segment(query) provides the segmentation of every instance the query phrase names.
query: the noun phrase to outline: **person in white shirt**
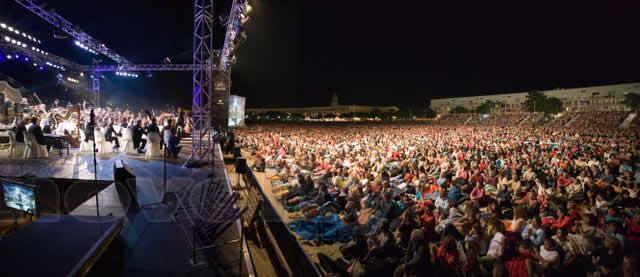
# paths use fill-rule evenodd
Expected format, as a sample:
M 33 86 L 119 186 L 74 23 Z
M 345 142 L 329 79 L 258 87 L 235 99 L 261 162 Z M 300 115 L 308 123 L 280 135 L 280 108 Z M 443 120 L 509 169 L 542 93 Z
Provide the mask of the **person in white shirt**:
M 535 251 L 533 259 L 527 260 L 527 264 L 528 276 L 546 276 L 546 273 L 550 270 L 552 270 L 558 266 L 560 261 L 560 256 L 556 248 L 557 246 L 556 241 L 551 238 L 547 238 L 542 246 L 540 246 L 539 251 Z
M 505 235 L 504 237 L 505 228 L 504 224 L 499 220 L 493 220 L 488 223 L 487 233 L 491 238 L 488 249 L 486 255 L 478 258 L 483 276 L 487 276 L 489 272 L 486 267 L 488 265 L 493 265 L 493 276 L 501 276 L 504 269 L 504 266 L 502 261 L 502 257 L 504 250 Z

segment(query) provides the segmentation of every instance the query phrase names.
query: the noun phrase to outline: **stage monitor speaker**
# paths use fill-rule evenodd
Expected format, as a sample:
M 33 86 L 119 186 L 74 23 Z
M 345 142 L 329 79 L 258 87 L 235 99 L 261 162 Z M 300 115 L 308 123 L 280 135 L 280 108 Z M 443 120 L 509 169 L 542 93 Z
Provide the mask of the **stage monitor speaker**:
M 114 163 L 114 180 L 116 183 L 116 188 L 117 190 L 123 205 L 129 204 L 129 207 L 133 209 L 138 209 L 137 197 L 136 182 L 136 177 L 131 169 L 121 160 L 116 160 Z M 125 198 L 129 198 L 129 202 L 127 204 Z
M 248 170 L 246 159 L 242 157 L 240 157 L 236 159 L 235 168 L 236 166 L 236 173 L 242 174 L 246 174 Z
M 233 156 L 234 158 L 238 158 L 241 157 L 241 151 L 240 147 L 234 147 L 233 150 Z

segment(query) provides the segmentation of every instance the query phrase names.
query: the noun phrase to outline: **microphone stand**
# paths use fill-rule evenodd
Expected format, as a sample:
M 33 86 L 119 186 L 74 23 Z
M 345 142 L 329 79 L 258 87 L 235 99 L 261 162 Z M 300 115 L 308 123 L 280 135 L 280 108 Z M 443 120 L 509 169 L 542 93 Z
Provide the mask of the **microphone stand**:
M 95 116 L 93 108 L 90 112 L 90 121 L 89 125 L 91 127 L 89 128 L 93 133 L 93 145 L 92 143 L 93 148 L 92 152 L 93 152 L 94 174 L 94 179 L 97 183 L 98 178 L 97 173 L 98 175 L 97 161 L 96 152 L 97 152 L 96 148 L 95 135 Z M 96 212 L 98 217 L 100 217 L 99 208 L 99 203 L 98 194 L 97 192 L 95 196 L 96 198 Z

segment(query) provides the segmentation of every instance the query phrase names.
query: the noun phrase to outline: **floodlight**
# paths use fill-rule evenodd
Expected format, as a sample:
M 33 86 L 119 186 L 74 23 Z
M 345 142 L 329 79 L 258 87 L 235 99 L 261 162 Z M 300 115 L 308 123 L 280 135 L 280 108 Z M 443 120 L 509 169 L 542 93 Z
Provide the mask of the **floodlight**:
M 11 59 L 14 58 L 10 55 L 7 55 L 6 57 L 7 59 Z
M 11 40 L 11 38 L 7 36 L 4 37 L 5 41 L 10 42 Z
M 7 27 L 8 26 L 4 23 L 1 23 L 0 26 L 2 29 L 6 29 Z
M 14 31 L 13 27 L 9 26 L 8 29 L 11 33 L 12 32 Z

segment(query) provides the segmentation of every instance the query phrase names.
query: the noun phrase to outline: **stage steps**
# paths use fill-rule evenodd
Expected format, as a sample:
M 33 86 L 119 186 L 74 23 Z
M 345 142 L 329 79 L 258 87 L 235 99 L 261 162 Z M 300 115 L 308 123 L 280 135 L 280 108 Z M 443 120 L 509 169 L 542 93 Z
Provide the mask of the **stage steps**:
M 630 113 L 624 120 L 619 127 L 620 128 L 626 128 L 630 127 L 631 124 L 637 116 L 637 113 Z

